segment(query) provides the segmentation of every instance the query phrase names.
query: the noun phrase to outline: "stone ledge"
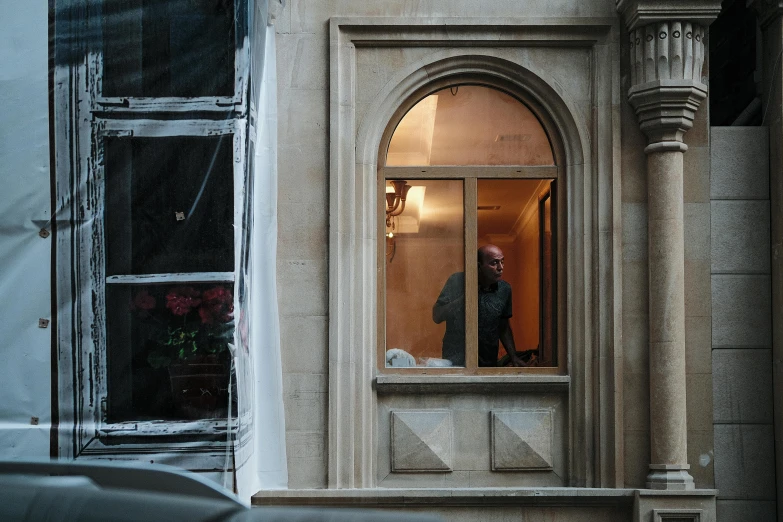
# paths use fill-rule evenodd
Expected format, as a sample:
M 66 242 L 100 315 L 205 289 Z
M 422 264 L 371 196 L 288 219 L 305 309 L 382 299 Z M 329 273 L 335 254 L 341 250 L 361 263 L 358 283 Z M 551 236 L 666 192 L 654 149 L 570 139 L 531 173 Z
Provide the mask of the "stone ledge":
M 670 497 L 702 499 L 717 497 L 717 490 L 666 491 L 639 489 L 579 488 L 543 487 L 539 488 L 431 488 L 409 489 L 374 488 L 362 489 L 313 489 L 291 490 L 263 490 L 254 495 L 251 500 L 253 506 L 299 506 L 303 505 L 333 507 L 475 507 L 532 506 L 631 506 L 637 497 Z
M 718 489 L 706 489 L 684 490 L 666 490 L 644 489 L 640 489 L 638 490 L 634 490 L 636 495 L 640 497 L 665 497 L 669 496 L 676 497 L 713 497 L 718 495 Z
M 423 394 L 486 393 L 502 393 L 518 391 L 567 393 L 570 385 L 570 377 L 562 375 L 451 375 L 390 375 L 378 375 L 375 380 L 375 389 L 380 394 Z
M 605 506 L 628 505 L 633 503 L 637 489 L 567 488 L 450 488 L 394 489 L 376 488 L 369 489 L 271 490 L 261 491 L 252 497 L 252 504 L 258 506 L 284 506 L 297 505 L 382 507 L 443 506 L 515 506 L 526 505 L 549 506 Z
M 650 24 L 676 20 L 684 20 L 709 26 L 721 12 L 721 1 L 714 0 L 616 0 L 617 9 L 623 16 L 629 30 Z

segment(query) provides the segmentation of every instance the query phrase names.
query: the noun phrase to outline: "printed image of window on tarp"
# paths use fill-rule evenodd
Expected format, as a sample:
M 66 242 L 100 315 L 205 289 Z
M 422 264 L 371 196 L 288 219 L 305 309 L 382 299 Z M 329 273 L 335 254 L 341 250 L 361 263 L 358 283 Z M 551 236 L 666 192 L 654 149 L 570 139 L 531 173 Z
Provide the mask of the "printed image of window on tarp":
M 228 137 L 109 138 L 106 144 L 107 177 L 105 186 L 106 300 L 106 326 L 108 374 L 108 422 L 145 419 L 197 419 L 227 416 L 230 360 L 229 344 L 233 339 L 233 274 L 234 260 L 232 140 Z

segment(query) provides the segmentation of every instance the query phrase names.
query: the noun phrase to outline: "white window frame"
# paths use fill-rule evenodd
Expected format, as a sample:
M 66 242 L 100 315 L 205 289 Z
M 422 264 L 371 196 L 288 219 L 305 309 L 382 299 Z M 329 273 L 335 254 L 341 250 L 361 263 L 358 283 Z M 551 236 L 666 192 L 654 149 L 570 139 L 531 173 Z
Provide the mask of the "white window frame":
M 100 8 L 88 0 L 72 0 L 63 11 L 73 18 L 58 14 L 55 32 L 72 35 L 69 63 L 54 63 L 55 187 L 58 215 L 55 224 L 56 303 L 60 304 L 57 315 L 57 365 L 53 370 L 57 383 L 57 456 L 64 458 L 104 458 L 155 461 L 199 470 L 223 470 L 228 446 L 241 446 L 249 442 L 248 422 L 238 431 L 236 422 L 214 419 L 191 421 L 144 421 L 106 422 L 107 382 L 105 312 L 105 285 L 110 284 L 148 284 L 154 282 L 234 282 L 234 272 L 105 277 L 103 210 L 105 137 L 232 136 L 234 192 L 234 224 L 241 226 L 246 168 L 248 112 L 247 88 L 248 68 L 247 0 L 235 0 L 236 47 L 234 96 L 181 98 L 111 98 L 101 96 L 102 68 L 101 42 L 89 40 L 87 35 L 100 34 Z

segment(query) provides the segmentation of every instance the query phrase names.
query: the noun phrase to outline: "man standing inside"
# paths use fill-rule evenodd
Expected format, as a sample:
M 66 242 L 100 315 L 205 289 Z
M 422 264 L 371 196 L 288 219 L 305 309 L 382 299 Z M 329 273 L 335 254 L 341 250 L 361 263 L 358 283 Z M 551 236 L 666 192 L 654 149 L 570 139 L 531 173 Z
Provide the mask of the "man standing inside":
M 478 249 L 478 350 L 479 366 L 497 366 L 499 346 L 500 341 L 509 355 L 512 366 L 527 366 L 517 355 L 513 335 L 509 320 L 512 315 L 511 285 L 502 279 L 505 259 L 502 250 L 494 245 L 486 245 Z M 464 272 L 458 272 L 449 277 L 433 307 L 432 316 L 436 325 L 446 320 L 446 330 L 443 340 L 442 357 L 451 361 L 454 366 L 465 366 L 465 281 Z

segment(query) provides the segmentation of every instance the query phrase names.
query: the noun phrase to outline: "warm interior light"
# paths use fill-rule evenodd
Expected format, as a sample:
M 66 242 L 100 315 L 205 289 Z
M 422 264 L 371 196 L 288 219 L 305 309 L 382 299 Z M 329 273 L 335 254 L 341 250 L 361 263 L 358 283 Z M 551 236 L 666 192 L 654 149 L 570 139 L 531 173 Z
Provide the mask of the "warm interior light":
M 432 151 L 435 122 L 438 100 L 438 95 L 430 95 L 417 104 L 405 115 L 396 128 L 389 147 L 386 164 L 390 166 L 394 165 L 398 166 L 429 165 Z
M 426 186 L 412 186 L 408 191 L 404 211 L 399 215 L 394 217 L 395 229 L 396 233 L 414 234 L 419 232 L 420 224 L 423 216 L 424 204 L 424 198 L 426 191 Z M 394 193 L 394 189 L 391 185 L 386 185 L 386 194 Z
M 386 230 L 386 256 L 391 264 L 396 251 L 396 240 L 393 232 L 406 233 L 418 233 L 422 210 L 425 190 L 425 186 L 412 186 L 404 180 L 390 180 L 386 186 L 385 198 Z
M 503 92 L 492 88 L 475 85 L 457 85 L 440 90 L 422 99 L 408 111 L 395 128 L 389 143 L 386 156 L 386 166 L 475 165 L 555 165 L 552 150 L 547 134 L 535 115 L 526 105 Z

